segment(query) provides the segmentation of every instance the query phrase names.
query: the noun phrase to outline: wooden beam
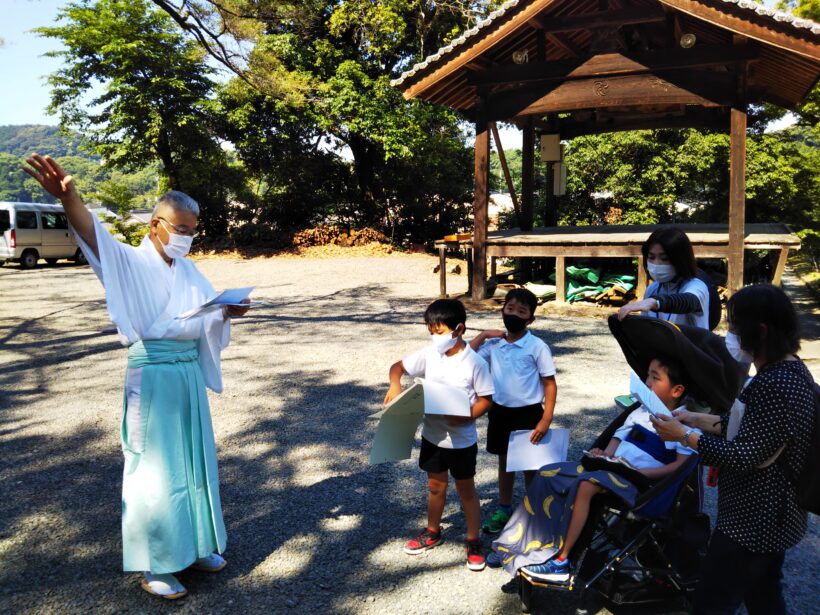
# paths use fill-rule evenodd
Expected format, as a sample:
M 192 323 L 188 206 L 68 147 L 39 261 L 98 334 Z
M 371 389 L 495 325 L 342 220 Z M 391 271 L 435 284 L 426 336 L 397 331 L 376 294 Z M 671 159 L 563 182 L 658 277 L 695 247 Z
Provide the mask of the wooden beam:
M 787 248 L 782 248 L 778 250 L 778 257 L 775 269 L 773 274 L 772 285 L 780 286 L 782 281 L 782 277 L 788 257 L 789 249 Z
M 666 128 L 696 128 L 727 132 L 728 120 L 727 113 L 721 108 L 696 108 L 688 110 L 682 115 L 668 115 L 648 114 L 643 117 L 630 116 L 622 118 L 614 117 L 604 120 L 583 122 L 564 119 L 560 123 L 560 127 L 556 130 L 563 138 L 568 139 L 583 136 L 605 133 Z
M 573 57 L 580 57 L 584 55 L 584 51 L 572 42 L 568 37 L 561 34 L 550 33 L 546 33 L 547 38 L 555 45 L 563 50 Z
M 638 75 L 596 79 L 592 78 L 565 82 L 555 87 L 545 84 L 542 88 L 526 87 L 494 95 L 491 102 L 490 119 L 506 121 L 516 116 L 527 115 L 537 115 L 578 110 L 610 107 L 687 105 L 726 106 L 736 100 L 734 84 L 731 75 L 701 73 L 696 76 L 689 74 L 674 79 L 686 82 L 691 91 L 672 83 L 668 80 L 654 75 Z
M 651 73 L 657 71 L 687 70 L 732 64 L 742 61 L 754 59 L 759 55 L 757 49 L 752 46 L 729 46 L 716 45 L 690 49 L 665 49 L 649 52 L 604 54 L 557 62 L 532 62 L 520 65 L 516 64 L 501 65 L 467 75 L 467 83 L 474 86 L 532 82 L 572 80 L 593 77 L 634 75 Z
M 816 37 L 806 30 L 795 30 L 791 27 L 757 15 L 750 9 L 742 9 L 722 2 L 719 9 L 698 0 L 658 0 L 661 4 L 675 9 L 696 18 L 744 36 L 811 59 L 815 61 L 820 61 L 820 46 L 816 42 Z M 767 21 L 770 25 L 760 25 L 758 21 Z M 785 33 L 781 30 L 792 30 L 794 34 Z
M 491 127 L 499 158 L 513 205 L 516 216 L 519 221 L 521 220 L 521 212 L 518 200 L 507 162 L 504 150 L 501 142 L 499 133 L 495 122 L 491 122 Z
M 730 163 L 729 214 L 728 277 L 727 284 L 730 293 L 734 293 L 743 286 L 745 220 L 745 176 L 747 116 L 745 112 L 732 107 L 730 125 Z
M 548 33 L 558 33 L 605 28 L 617 28 L 629 25 L 664 22 L 666 21 L 666 14 L 661 10 L 656 10 L 642 7 L 627 9 L 600 11 L 590 13 L 555 17 L 539 17 L 535 19 L 541 29 Z
M 477 300 L 483 300 L 486 294 L 487 282 L 486 246 L 489 196 L 489 168 L 490 152 L 489 127 L 486 115 L 485 102 L 482 96 L 477 99 L 477 119 L 476 124 L 474 178 L 474 199 L 473 208 L 474 226 L 472 250 L 473 265 L 471 275 L 472 299 Z

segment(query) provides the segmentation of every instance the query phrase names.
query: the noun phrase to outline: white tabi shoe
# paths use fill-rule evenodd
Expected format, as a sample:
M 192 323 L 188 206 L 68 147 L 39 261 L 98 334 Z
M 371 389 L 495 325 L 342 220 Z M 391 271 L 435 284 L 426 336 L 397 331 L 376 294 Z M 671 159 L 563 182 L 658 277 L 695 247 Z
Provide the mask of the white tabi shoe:
M 184 597 L 188 593 L 186 588 L 171 574 L 152 574 L 149 572 L 145 572 L 141 585 L 144 590 L 149 593 L 168 600 L 175 600 Z
M 227 566 L 227 561 L 218 554 L 217 553 L 213 553 L 208 556 L 197 560 L 189 567 L 193 570 L 202 572 L 215 573 L 220 571 Z

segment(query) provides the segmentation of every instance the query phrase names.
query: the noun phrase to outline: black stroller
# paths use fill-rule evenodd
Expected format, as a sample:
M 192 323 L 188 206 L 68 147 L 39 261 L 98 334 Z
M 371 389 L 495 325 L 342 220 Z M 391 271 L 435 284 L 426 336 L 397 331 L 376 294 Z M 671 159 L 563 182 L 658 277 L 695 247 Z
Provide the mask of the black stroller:
M 524 613 L 531 610 L 533 586 L 579 592 L 582 603 L 590 589 L 614 605 L 643 604 L 672 600 L 677 597 L 686 598 L 696 582 L 701 557 L 705 554 L 710 528 L 708 516 L 701 512 L 702 500 L 701 482 L 697 455 L 692 455 L 675 471 L 638 494 L 632 506 L 608 492 L 593 497 L 588 521 L 570 555 L 570 574 L 567 582 L 548 581 L 522 567 L 517 574 L 519 593 Z M 630 366 L 644 380 L 651 359 L 659 355 L 676 357 L 684 366 L 688 377 L 687 392 L 717 413 L 727 412 L 739 390 L 744 376 L 739 365 L 726 350 L 723 339 L 705 330 L 679 326 L 657 319 L 630 315 L 623 322 L 611 315 L 608 325 L 620 345 Z M 622 411 L 591 446 L 603 449 L 628 416 L 640 403 L 618 398 L 616 403 Z

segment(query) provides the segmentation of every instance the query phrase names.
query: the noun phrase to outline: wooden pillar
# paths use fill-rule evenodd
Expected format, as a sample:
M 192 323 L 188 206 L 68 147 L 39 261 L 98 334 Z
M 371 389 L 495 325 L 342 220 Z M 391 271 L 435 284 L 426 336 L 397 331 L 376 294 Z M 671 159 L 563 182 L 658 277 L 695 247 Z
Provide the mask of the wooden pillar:
M 643 256 L 639 255 L 637 258 L 638 264 L 636 292 L 636 299 L 642 299 L 646 290 L 648 281 Z
M 535 133 L 533 117 L 528 117 L 522 129 L 522 177 L 519 226 L 522 231 L 528 231 L 533 228 L 534 212 L 534 153 Z M 527 282 L 533 280 L 533 258 L 520 258 L 516 267 L 520 272 L 521 282 Z
M 743 110 L 732 108 L 730 124 L 730 164 L 729 209 L 728 223 L 729 231 L 728 279 L 727 284 L 730 295 L 743 287 L 743 279 L 744 241 L 745 235 L 746 143 L 747 114 Z
M 788 257 L 789 249 L 783 246 L 778 252 L 778 256 L 776 266 L 773 274 L 772 285 L 780 286 L 782 281 L 782 277 Z
M 533 119 L 530 115 L 527 119 L 522 132 L 522 182 L 521 205 L 521 218 L 520 222 L 522 231 L 526 231 L 531 230 L 533 226 L 534 206 L 534 151 L 535 133 Z
M 446 244 L 441 244 L 439 248 L 439 253 L 440 261 L 439 265 L 440 269 L 439 271 L 440 281 L 440 298 L 447 298 L 446 283 Z
M 487 234 L 489 193 L 490 130 L 489 123 L 486 118 L 486 102 L 483 97 L 478 97 L 475 146 L 474 201 L 473 205 L 474 227 L 472 251 L 472 258 L 471 287 L 473 300 L 483 300 L 486 294 L 487 284 L 486 242 Z
M 557 256 L 555 260 L 556 262 L 556 268 L 555 272 L 556 276 L 556 302 L 565 303 L 566 301 L 566 282 L 565 277 L 566 271 L 565 256 Z

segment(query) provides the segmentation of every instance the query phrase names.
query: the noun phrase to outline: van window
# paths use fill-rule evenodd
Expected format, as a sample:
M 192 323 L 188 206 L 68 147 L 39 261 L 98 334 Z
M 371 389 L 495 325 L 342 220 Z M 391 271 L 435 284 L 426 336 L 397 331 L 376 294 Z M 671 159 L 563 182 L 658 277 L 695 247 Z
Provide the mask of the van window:
M 16 229 L 37 229 L 36 213 L 31 211 L 16 211 Z
M 42 225 L 43 229 L 56 229 L 60 230 L 68 228 L 66 214 L 50 212 L 43 212 L 41 215 Z
M 0 210 L 0 230 L 6 230 L 10 228 L 10 212 L 7 210 Z

